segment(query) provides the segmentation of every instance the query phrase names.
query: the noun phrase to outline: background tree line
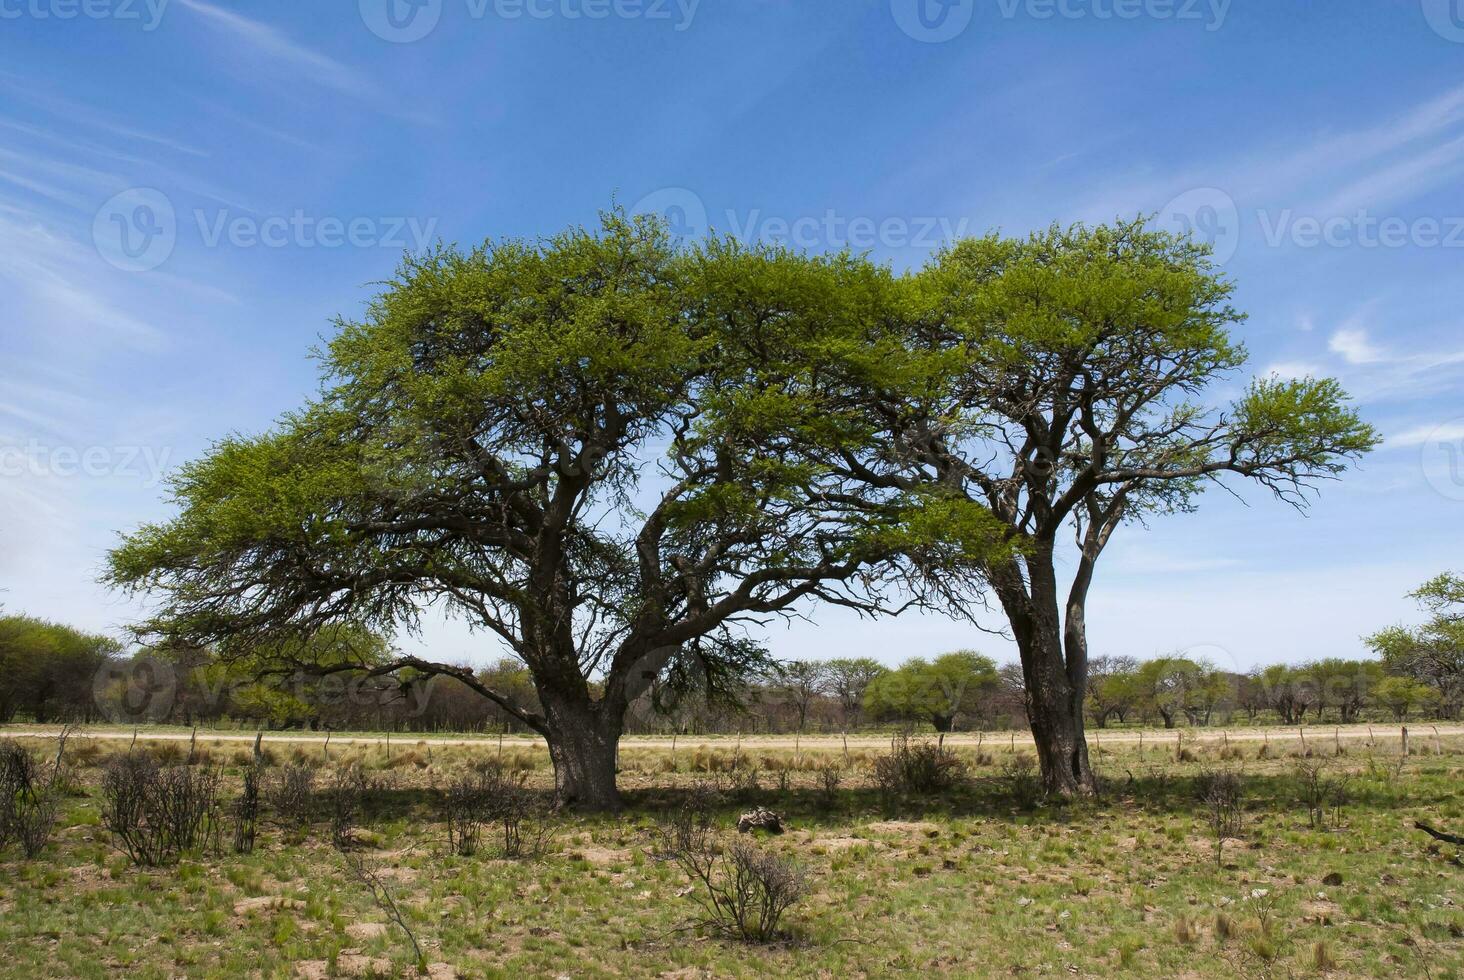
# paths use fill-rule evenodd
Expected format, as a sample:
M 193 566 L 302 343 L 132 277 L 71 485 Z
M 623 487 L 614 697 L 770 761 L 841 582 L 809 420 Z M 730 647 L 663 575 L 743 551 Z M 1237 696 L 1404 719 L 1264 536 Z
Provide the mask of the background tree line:
M 528 731 L 519 720 L 454 677 L 420 671 L 372 672 L 400 657 L 385 639 L 360 626 L 324 630 L 307 642 L 312 649 L 271 649 L 224 655 L 208 647 L 152 648 L 129 652 L 115 639 L 25 615 L 0 616 L 0 722 L 142 722 L 326 730 L 461 731 Z M 1464 713 L 1464 634 L 1460 614 L 1464 579 L 1445 573 L 1412 593 L 1430 616 L 1420 627 L 1391 626 L 1364 639 L 1378 659 L 1325 658 L 1295 665 L 1273 664 L 1239 674 L 1182 653 L 1146 659 L 1110 654 L 1092 658 L 1085 709 L 1088 721 L 1099 729 L 1117 725 L 1295 724 L 1420 719 L 1458 720 Z M 888 666 L 868 657 L 771 663 L 736 682 L 690 693 L 657 688 L 640 697 L 630 713 L 628 731 L 635 733 L 824 733 L 896 726 L 945 732 L 1026 727 L 1026 701 L 1020 664 L 1001 665 L 975 651 L 963 650 Z M 538 706 L 532 676 L 519 660 L 507 657 L 485 668 L 461 667 L 481 684 L 511 692 L 522 705 Z M 271 670 L 269 665 L 322 658 L 349 659 L 359 667 L 329 675 Z

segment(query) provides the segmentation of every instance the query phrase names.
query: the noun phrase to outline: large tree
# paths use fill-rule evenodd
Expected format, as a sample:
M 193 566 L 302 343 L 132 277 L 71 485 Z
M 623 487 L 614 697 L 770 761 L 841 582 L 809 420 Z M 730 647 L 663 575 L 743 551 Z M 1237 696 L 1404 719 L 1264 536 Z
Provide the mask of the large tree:
M 1100 557 L 1117 528 L 1162 514 L 1191 511 L 1204 487 L 1232 476 L 1252 480 L 1294 506 L 1304 507 L 1318 481 L 1335 476 L 1378 441 L 1334 380 L 1258 378 L 1226 406 L 1211 389 L 1228 387 L 1248 356 L 1230 330 L 1244 318 L 1231 306 L 1232 285 L 1213 268 L 1207 248 L 1134 221 L 1098 227 L 1051 228 L 1020 239 L 992 236 L 964 241 L 939 254 L 927 267 L 892 284 L 885 315 L 875 329 L 863 323 L 863 346 L 844 363 L 851 399 L 861 403 L 867 424 L 880 438 L 844 448 L 826 460 L 832 470 L 875 486 L 906 491 L 936 486 L 951 499 L 978 503 L 1000 524 L 1012 549 L 986 560 L 983 572 L 1021 654 L 1027 708 L 1047 789 L 1064 795 L 1094 791 L 1082 714 L 1088 672 L 1086 605 Z
M 162 604 L 140 631 L 169 640 L 250 649 L 347 621 L 386 631 L 414 626 L 427 603 L 464 617 L 522 660 L 533 677 L 539 704 L 533 708 L 468 668 L 406 653 L 366 666 L 352 658 L 291 664 L 323 674 L 343 671 L 452 676 L 548 740 L 560 800 L 590 807 L 616 806 L 615 753 L 628 706 L 657 683 L 728 684 L 763 652 L 744 635 L 746 625 L 820 599 L 872 613 L 921 598 L 927 586 L 948 601 L 954 579 L 919 574 L 976 552 L 991 529 L 976 518 L 949 523 L 926 509 L 927 488 L 876 487 L 816 463 L 834 445 L 855 446 L 870 433 L 819 413 L 826 356 L 773 364 L 775 391 L 754 382 L 766 359 L 757 346 L 820 333 L 821 323 L 869 320 L 868 263 L 766 253 L 763 264 L 744 265 L 741 251 L 680 251 L 656 222 L 611 213 L 598 230 L 573 229 L 542 243 L 496 242 L 466 253 L 448 248 L 408 260 L 360 321 L 343 321 L 323 354 L 325 380 L 318 398 L 259 437 L 230 437 L 181 470 L 171 488 L 180 513 L 128 536 L 110 557 L 110 582 L 159 595 Z

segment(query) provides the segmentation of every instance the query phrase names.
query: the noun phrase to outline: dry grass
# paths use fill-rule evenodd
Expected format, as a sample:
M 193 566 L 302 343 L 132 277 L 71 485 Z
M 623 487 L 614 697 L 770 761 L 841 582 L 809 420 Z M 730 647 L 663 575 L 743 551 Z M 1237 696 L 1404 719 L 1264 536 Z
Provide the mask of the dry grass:
M 331 744 L 328 765 L 320 744 L 269 746 L 274 765 L 361 766 L 374 787 L 360 806 L 360 846 L 438 975 L 503 976 L 790 976 L 1189 975 L 1464 976 L 1464 875 L 1453 849 L 1405 829 L 1414 816 L 1451 828 L 1464 826 L 1464 739 L 1447 735 L 1400 765 L 1394 746 L 1353 742 L 1337 757 L 1330 739 L 1312 741 L 1313 760 L 1326 755 L 1329 778 L 1347 778 L 1347 805 L 1315 827 L 1291 742 L 1185 742 L 1195 761 L 1176 761 L 1173 742 L 1137 748 L 1105 745 L 1096 762 L 1108 779 L 1102 800 L 1067 805 L 1021 800 L 1012 772 L 1025 747 L 1003 739 L 953 745 L 970 775 L 948 792 L 902 798 L 891 813 L 871 782 L 876 745 L 844 751 L 838 739 L 807 740 L 796 749 L 755 740 L 678 750 L 628 743 L 620 760 L 629 808 L 621 816 L 555 816 L 556 849 L 537 859 L 503 860 L 495 843 L 466 858 L 451 853 L 438 797 L 459 773 L 500 758 L 496 739 L 465 747 L 394 737 L 391 744 Z M 71 742 L 74 783 L 54 842 L 33 862 L 13 850 L 0 855 L 0 942 L 10 973 L 29 976 L 129 976 L 410 974 L 416 954 L 330 847 L 330 814 L 318 815 L 304 833 L 280 826 L 265 805 L 253 854 L 191 853 L 166 871 L 136 869 L 122 858 L 99 823 L 98 767 L 129 748 L 124 739 Z M 657 828 L 695 793 L 705 797 L 710 827 L 727 833 L 740 812 L 756 802 L 782 812 L 791 831 L 762 845 L 806 873 L 807 891 L 782 922 L 784 942 L 753 947 L 682 927 L 698 912 L 684 874 L 665 854 Z M 1222 767 L 1244 782 L 1244 830 L 1217 862 L 1201 774 Z M 208 764 L 224 767 L 226 801 L 239 793 L 252 745 L 199 736 Z M 502 764 L 541 791 L 552 783 L 545 755 L 531 743 L 505 741 Z M 823 775 L 833 765 L 840 777 L 831 788 Z

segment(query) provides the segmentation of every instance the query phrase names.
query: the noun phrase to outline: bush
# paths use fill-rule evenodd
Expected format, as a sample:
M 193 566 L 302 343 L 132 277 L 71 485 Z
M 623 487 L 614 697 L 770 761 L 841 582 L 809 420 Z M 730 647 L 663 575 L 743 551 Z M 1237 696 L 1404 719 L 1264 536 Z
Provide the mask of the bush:
M 784 915 L 803 895 L 806 877 L 793 863 L 748 841 L 737 840 L 722 848 L 715 839 L 708 838 L 702 846 L 685 850 L 677 855 L 677 861 L 699 889 L 693 896 L 704 912 L 702 924 L 723 937 L 752 942 L 767 942 L 780 937 L 779 926 Z
M 1036 763 L 1030 755 L 1018 754 L 1005 761 L 1001 768 L 1001 780 L 1010 796 L 1019 807 L 1026 809 L 1033 807 L 1040 801 L 1043 795 L 1043 788 Z
M 35 858 L 42 852 L 50 839 L 58 816 L 60 795 L 57 779 L 61 769 L 53 770 L 49 779 L 44 776 L 43 768 L 29 752 L 13 741 L 0 742 L 0 849 L 13 841 L 18 842 L 26 858 Z
M 233 847 L 235 853 L 242 854 L 252 853 L 256 839 L 261 785 L 263 778 L 263 767 L 259 762 L 255 762 L 245 768 L 243 776 L 243 786 L 240 798 L 235 801 L 233 809 L 234 828 Z
M 494 827 L 501 836 L 502 854 L 507 858 L 537 857 L 547 849 L 553 835 L 553 828 L 547 818 L 547 806 L 525 785 L 526 773 L 510 773 L 495 764 L 478 768 L 455 779 L 442 796 L 442 811 L 447 828 L 449 847 L 460 856 L 470 856 L 478 850 L 484 836 Z
M 288 765 L 280 769 L 269 787 L 268 800 L 282 824 L 299 829 L 308 826 L 315 812 L 315 784 L 317 773 L 315 767 L 307 765 Z M 250 767 L 255 768 L 258 762 Z
M 691 787 L 683 798 L 681 806 L 669 812 L 658 828 L 661 854 L 676 857 L 689 851 L 705 849 L 713 833 L 714 813 L 723 801 L 723 795 L 716 785 L 706 782 L 698 782 Z
M 471 857 L 478 849 L 488 815 L 490 796 L 490 780 L 485 772 L 479 771 L 465 774 L 453 780 L 442 795 L 442 809 L 447 831 L 449 847 L 455 855 Z
M 183 852 L 218 846 L 219 817 L 218 796 L 220 781 L 218 770 L 204 767 L 175 766 L 161 767 L 148 755 L 128 755 L 111 761 L 103 771 L 102 786 L 103 806 L 102 821 L 134 864 L 156 866 L 175 862 Z
M 874 763 L 873 780 L 883 795 L 889 796 L 907 793 L 934 794 L 951 789 L 966 776 L 967 765 L 953 752 L 935 743 L 911 740 L 908 735 L 901 734 L 893 742 L 890 754 L 877 758 Z

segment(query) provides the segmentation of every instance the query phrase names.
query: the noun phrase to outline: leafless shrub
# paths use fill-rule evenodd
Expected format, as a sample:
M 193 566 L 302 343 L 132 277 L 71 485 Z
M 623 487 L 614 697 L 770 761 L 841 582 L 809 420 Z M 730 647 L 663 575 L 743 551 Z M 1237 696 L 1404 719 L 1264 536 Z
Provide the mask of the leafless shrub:
M 485 824 L 491 819 L 491 794 L 493 779 L 487 771 L 468 772 L 456 778 L 448 786 L 442 795 L 442 808 L 448 836 L 449 849 L 460 856 L 468 857 L 476 853 L 482 838 Z
M 832 807 L 837 800 L 838 791 L 843 778 L 843 769 L 836 763 L 831 763 L 820 768 L 819 773 L 821 797 L 823 804 L 827 807 Z
M 184 851 L 217 847 L 219 775 L 216 768 L 180 766 L 161 767 L 148 755 L 128 755 L 112 760 L 104 770 L 102 780 L 103 822 L 132 862 L 152 866 L 174 862 Z
M 549 809 L 545 801 L 525 785 L 525 773 L 500 777 L 496 786 L 491 812 L 500 829 L 503 855 L 508 858 L 538 858 L 550 850 L 556 830 L 549 817 Z
M 694 898 L 704 913 L 699 923 L 722 937 L 750 942 L 768 942 L 781 936 L 779 926 L 784 915 L 802 896 L 806 880 L 802 871 L 789 861 L 744 839 L 734 841 L 724 847 L 714 838 L 708 838 L 703 846 L 685 850 L 677 855 L 677 861 L 696 887 Z
M 261 763 L 255 762 L 244 769 L 241 796 L 234 802 L 232 810 L 233 822 L 233 849 L 236 854 L 251 854 L 256 843 L 259 806 L 264 771 Z
M 357 843 L 352 831 L 360 821 L 366 794 L 370 787 L 370 779 L 359 765 L 351 765 L 335 770 L 332 774 L 327 792 L 330 821 L 330 839 L 335 848 L 344 852 L 354 847 Z
M 14 835 L 27 859 L 33 859 L 39 856 L 49 842 L 59 815 L 60 795 L 53 785 L 48 784 L 36 787 L 22 798 L 16 801 L 12 818 Z
M 442 805 L 451 849 L 459 855 L 468 856 L 476 852 L 486 833 L 494 832 L 499 836 L 505 858 L 537 857 L 548 851 L 555 832 L 545 801 L 526 785 L 527 773 L 508 771 L 493 764 L 456 778 L 443 794 Z
M 61 764 L 59 760 L 50 770 L 48 779 L 46 768 L 28 751 L 13 741 L 0 742 L 0 849 L 16 841 L 27 859 L 36 858 L 49 842 L 59 813 Z
M 1314 829 L 1326 829 L 1329 823 L 1334 827 L 1340 826 L 1343 805 L 1348 801 L 1347 789 L 1350 778 L 1346 773 L 1331 776 L 1326 761 L 1317 758 L 1297 763 L 1294 772 L 1300 791 L 1300 800 L 1307 810 L 1310 826 Z
M 672 810 L 657 827 L 660 852 L 669 857 L 675 857 L 691 850 L 704 850 L 713 834 L 715 810 L 723 801 L 722 793 L 716 785 L 708 782 L 698 782 L 692 786 L 683 798 L 680 806 Z
M 317 768 L 308 764 L 285 766 L 276 771 L 268 786 L 267 794 L 268 802 L 282 825 L 298 829 L 308 826 L 316 811 L 315 783 L 317 778 Z M 262 768 L 262 760 L 256 760 L 251 768 Z
M 1198 781 L 1201 800 L 1207 808 L 1209 825 L 1215 842 L 1215 852 L 1217 867 L 1222 863 L 1224 842 L 1240 836 L 1243 820 L 1244 787 L 1240 776 L 1232 772 L 1207 772 L 1201 774 Z
M 884 796 L 902 795 L 906 793 L 933 794 L 949 790 L 963 779 L 967 770 L 966 764 L 953 752 L 935 743 L 913 739 L 902 733 L 893 740 L 890 754 L 875 758 L 873 772 L 874 782 Z

